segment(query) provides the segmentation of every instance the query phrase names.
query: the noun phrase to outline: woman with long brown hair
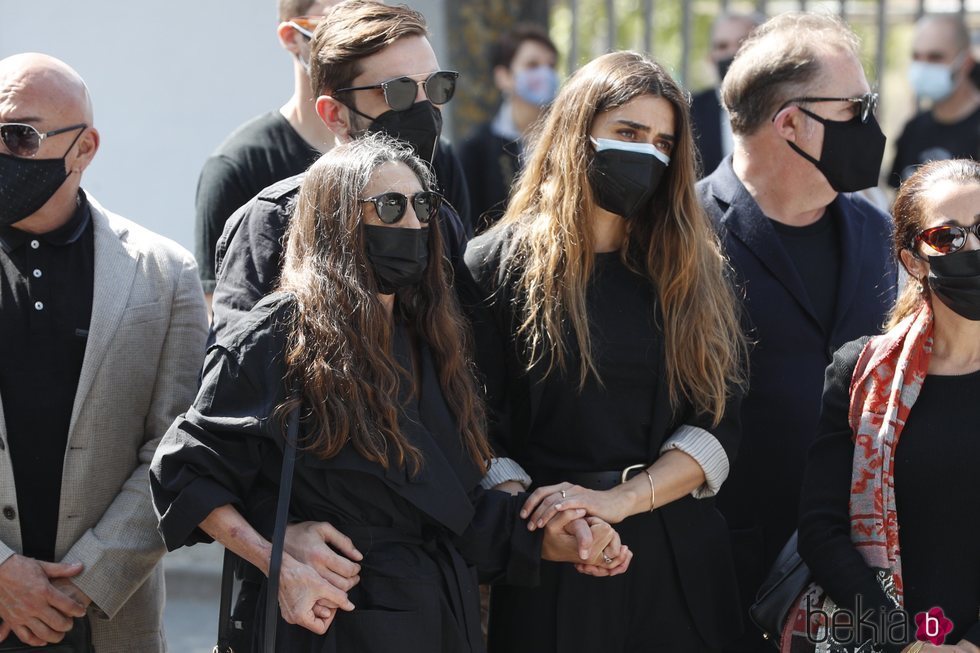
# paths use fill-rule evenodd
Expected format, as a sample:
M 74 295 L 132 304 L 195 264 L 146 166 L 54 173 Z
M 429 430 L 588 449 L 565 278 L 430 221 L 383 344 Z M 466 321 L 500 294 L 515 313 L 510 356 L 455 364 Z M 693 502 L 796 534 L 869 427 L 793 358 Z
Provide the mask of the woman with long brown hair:
M 358 575 L 347 584 L 326 572 L 321 576 L 307 549 L 287 535 L 278 595 L 286 625 L 278 630 L 277 651 L 301 652 L 372 651 L 467 652 L 482 651 L 475 572 L 523 583 L 533 580 L 540 558 L 581 562 L 576 542 L 612 546 L 618 558 L 604 566 L 597 548 L 595 573 L 621 571 L 630 560 L 608 524 L 576 518 L 538 538 L 522 527 L 519 499 L 500 492 L 482 492 L 478 486 L 491 455 L 485 439 L 483 412 L 472 375 L 465 326 L 448 285 L 436 212 L 440 201 L 429 169 L 406 148 L 385 137 L 369 136 L 335 148 L 311 167 L 304 180 L 288 233 L 284 271 L 278 291 L 264 299 L 209 351 L 200 393 L 190 410 L 173 424 L 153 461 L 152 489 L 168 548 L 214 538 L 266 574 L 269 567 L 270 497 L 276 496 L 287 416 L 298 409 L 301 423 L 289 516 L 290 522 L 332 524 L 363 554 Z
M 543 527 L 562 510 L 583 509 L 614 524 L 636 555 L 629 573 L 606 583 L 545 563 L 539 588 L 494 587 L 491 604 L 490 649 L 498 653 L 655 650 L 688 651 L 717 650 L 738 631 L 739 616 L 726 526 L 712 499 L 727 475 L 738 441 L 737 410 L 743 376 L 744 342 L 724 260 L 712 227 L 694 197 L 695 161 L 686 94 L 659 65 L 638 53 L 622 52 L 603 55 L 574 73 L 537 127 L 525 168 L 501 223 L 469 244 L 465 260 L 485 293 L 503 337 L 500 351 L 483 351 L 480 357 L 494 411 L 494 434 L 503 454 L 524 467 L 537 488 L 523 509 L 530 530 Z
M 924 164 L 901 186 L 894 207 L 894 254 L 909 274 L 883 335 L 851 341 L 837 352 L 826 373 L 819 433 L 810 450 L 802 488 L 798 548 L 815 581 L 803 594 L 783 629 L 783 652 L 876 650 L 907 653 L 932 652 L 980 653 L 980 440 L 978 436 L 976 400 L 980 390 L 980 163 L 970 160 L 946 160 Z M 846 627 L 828 629 L 821 619 L 830 619 Z

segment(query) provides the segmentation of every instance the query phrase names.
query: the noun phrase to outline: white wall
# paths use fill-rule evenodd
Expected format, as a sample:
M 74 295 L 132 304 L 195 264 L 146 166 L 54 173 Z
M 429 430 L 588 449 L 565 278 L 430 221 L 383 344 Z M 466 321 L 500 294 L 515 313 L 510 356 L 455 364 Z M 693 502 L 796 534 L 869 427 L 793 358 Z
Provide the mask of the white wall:
M 79 0 L 0 0 L 0 58 L 24 51 L 39 51 L 56 56 L 75 68 L 89 85 L 95 106 L 95 122 L 102 136 L 101 148 L 83 180 L 83 187 L 110 209 L 175 240 L 193 249 L 194 196 L 199 169 L 210 152 L 237 126 L 251 117 L 280 106 L 292 92 L 292 66 L 290 56 L 278 46 L 276 0 Z M 413 3 L 430 17 L 440 0 Z M 437 51 L 445 51 L 434 38 Z

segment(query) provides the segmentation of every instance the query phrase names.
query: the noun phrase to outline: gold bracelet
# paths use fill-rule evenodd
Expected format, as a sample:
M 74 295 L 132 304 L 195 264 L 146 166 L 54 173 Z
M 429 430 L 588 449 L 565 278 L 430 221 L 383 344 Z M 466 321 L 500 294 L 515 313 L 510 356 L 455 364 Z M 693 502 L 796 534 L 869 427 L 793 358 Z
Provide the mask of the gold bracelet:
M 655 495 L 654 482 L 652 476 L 648 470 L 644 470 L 647 476 L 649 481 L 651 492 L 651 505 L 650 512 L 653 512 L 655 508 Z
M 919 641 L 914 642 L 911 646 L 906 649 L 906 653 L 919 653 L 925 645 L 924 641 L 919 640 Z

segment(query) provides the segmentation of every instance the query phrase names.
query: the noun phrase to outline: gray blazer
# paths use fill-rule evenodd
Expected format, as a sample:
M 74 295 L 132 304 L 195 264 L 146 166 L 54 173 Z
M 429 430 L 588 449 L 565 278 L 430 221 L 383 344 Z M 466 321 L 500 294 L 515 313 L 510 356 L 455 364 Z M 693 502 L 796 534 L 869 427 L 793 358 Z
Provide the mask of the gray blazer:
M 207 332 L 206 308 L 194 258 L 180 246 L 104 209 L 90 197 L 94 230 L 94 288 L 89 336 L 74 403 L 65 454 L 55 555 L 59 562 L 82 562 L 85 570 L 73 580 L 94 601 L 90 611 L 95 649 L 102 653 L 158 653 L 166 650 L 161 621 L 164 602 L 163 573 L 159 562 L 164 550 L 149 492 L 148 468 L 158 442 L 175 418 L 190 405 L 196 392 Z M 23 549 L 17 512 L 12 519 L 0 518 L 0 563 Z M 18 510 L 9 448 L 0 449 L 0 505 Z M 0 440 L 7 436 L 0 402 Z

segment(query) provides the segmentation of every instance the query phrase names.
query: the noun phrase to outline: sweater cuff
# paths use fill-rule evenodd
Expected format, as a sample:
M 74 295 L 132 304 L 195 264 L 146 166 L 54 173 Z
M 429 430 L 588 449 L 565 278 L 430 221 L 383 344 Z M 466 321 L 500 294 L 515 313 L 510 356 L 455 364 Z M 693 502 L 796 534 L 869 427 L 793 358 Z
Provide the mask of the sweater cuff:
M 693 458 L 701 467 L 704 472 L 706 479 L 704 484 L 694 490 L 691 494 L 696 499 L 708 498 L 717 494 L 730 472 L 730 465 L 728 457 L 723 447 L 714 435 L 703 429 L 689 425 L 682 425 L 670 437 L 660 449 L 661 454 L 674 449 L 680 450 Z
M 523 468 L 515 461 L 509 458 L 493 458 L 490 462 L 488 472 L 481 482 L 481 487 L 487 490 L 492 489 L 501 483 L 509 481 L 515 481 L 522 484 L 526 490 L 531 485 L 531 478 Z

